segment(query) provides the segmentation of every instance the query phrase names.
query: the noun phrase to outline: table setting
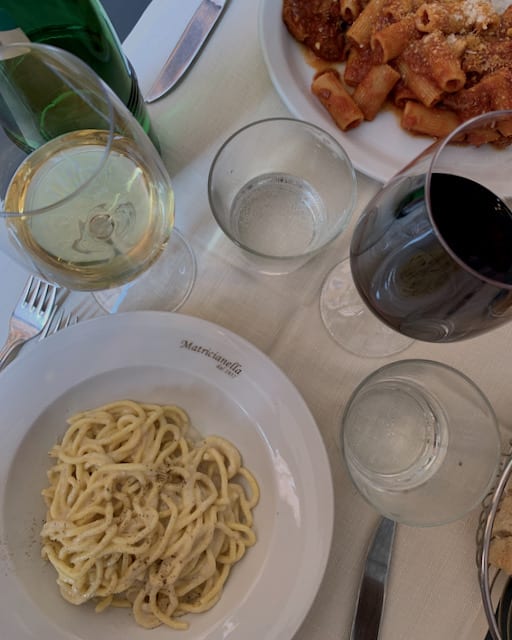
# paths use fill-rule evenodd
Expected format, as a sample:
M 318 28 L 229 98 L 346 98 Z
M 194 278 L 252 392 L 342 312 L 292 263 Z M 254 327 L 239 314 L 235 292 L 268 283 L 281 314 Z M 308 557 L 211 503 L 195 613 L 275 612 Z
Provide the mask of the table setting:
M 141 286 L 91 294 L 84 286 L 58 290 L 52 316 L 0 372 L 5 434 L 0 467 L 4 495 L 0 547 L 4 585 L 13 584 L 2 611 L 20 610 L 9 629 L 21 638 L 40 638 L 155 637 L 323 640 L 366 638 L 352 634 L 367 553 L 378 524 L 398 511 L 361 489 L 361 459 L 346 465 L 341 427 L 350 419 L 371 421 L 375 412 L 400 412 L 403 400 L 377 399 L 348 413 L 370 377 L 400 361 L 427 369 L 435 362 L 445 389 L 457 388 L 451 399 L 425 382 L 442 407 L 463 407 L 463 425 L 449 414 L 450 445 L 459 436 L 483 454 L 458 461 L 467 491 L 473 479 L 477 498 L 452 498 L 463 509 L 449 508 L 453 484 L 445 476 L 415 503 L 414 516 L 405 515 L 388 534 L 387 571 L 378 577 L 382 590 L 379 640 L 485 640 L 489 625 L 482 601 L 479 571 L 483 496 L 495 486 L 501 458 L 512 436 L 507 348 L 512 339 L 511 322 L 482 327 L 462 313 L 451 323 L 470 337 L 452 342 L 427 342 L 438 326 L 410 322 L 401 336 L 373 318 L 364 339 L 345 346 L 328 322 L 325 306 L 329 285 L 339 297 L 340 275 L 334 283 L 328 277 L 349 258 L 353 236 L 363 246 L 373 232 L 357 224 L 389 179 L 428 147 L 431 141 L 398 131 L 391 111 L 365 129 L 340 133 L 309 94 L 306 60 L 281 23 L 278 0 L 229 0 L 197 55 L 171 90 L 148 101 L 147 108 L 160 150 L 160 160 L 172 183 L 177 241 L 185 247 L 184 257 L 158 270 L 159 257 L 140 277 Z M 259 540 L 235 570 L 218 605 L 207 613 L 191 617 L 189 630 L 139 630 L 123 608 L 98 615 L 60 600 L 51 571 L 30 577 L 38 550 L 40 491 L 34 494 L 29 469 L 40 485 L 44 480 L 48 452 L 64 428 L 61 416 L 137 393 L 143 383 L 148 403 L 174 402 L 191 410 L 193 421 L 211 432 L 217 425 L 242 450 L 244 462 L 260 481 L 260 501 L 254 512 Z M 340 150 L 345 169 L 342 190 L 348 202 L 341 225 L 322 218 L 323 239 L 309 254 L 291 245 L 300 237 L 283 233 L 292 248 L 284 255 L 269 218 L 267 228 L 236 235 L 242 227 L 222 218 L 240 167 L 258 166 L 259 154 L 270 172 L 306 172 L 303 149 L 290 153 L 294 168 L 270 166 L 274 148 L 284 147 L 276 132 L 240 143 L 234 159 L 221 156 L 240 136 L 269 123 L 281 130 L 299 120 L 313 129 L 314 147 Z M 136 73 L 142 96 L 151 94 L 163 66 L 201 1 L 152 0 L 121 45 Z M 0 251 L 0 344 L 8 340 L 10 317 L 24 291 L 30 270 Z M 384 247 L 372 269 L 361 263 L 359 290 L 370 289 L 386 256 Z M 345 293 L 340 303 L 344 315 L 362 320 L 355 294 Z M 29 439 L 15 429 L 16 423 L 37 424 Z M 171 290 L 174 272 L 185 283 L 176 298 Z M 22 530 L 22 545 L 13 553 L 9 545 Z M 465 392 L 449 377 L 453 373 L 472 389 Z M 166 399 L 165 384 L 175 390 L 176 398 Z M 487 171 L 488 182 L 507 179 Z M 376 336 L 381 338 L 377 350 L 367 349 Z M 475 420 L 488 436 L 468 427 Z M 265 251 L 276 240 L 275 254 Z M 349 445 L 357 449 L 357 434 Z

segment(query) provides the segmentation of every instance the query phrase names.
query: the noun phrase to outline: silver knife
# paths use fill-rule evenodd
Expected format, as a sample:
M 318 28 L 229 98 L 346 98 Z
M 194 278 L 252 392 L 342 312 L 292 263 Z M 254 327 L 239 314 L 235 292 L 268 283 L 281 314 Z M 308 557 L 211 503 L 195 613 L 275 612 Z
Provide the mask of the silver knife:
M 163 67 L 145 98 L 146 103 L 152 103 L 163 96 L 172 89 L 192 64 L 219 19 L 228 0 L 203 0 L 190 20 L 178 42 L 166 61 Z
M 374 640 L 378 639 L 383 610 L 390 563 L 396 526 L 395 522 L 385 517 L 380 520 L 367 554 L 366 563 L 359 590 L 357 606 L 352 625 L 350 640 Z

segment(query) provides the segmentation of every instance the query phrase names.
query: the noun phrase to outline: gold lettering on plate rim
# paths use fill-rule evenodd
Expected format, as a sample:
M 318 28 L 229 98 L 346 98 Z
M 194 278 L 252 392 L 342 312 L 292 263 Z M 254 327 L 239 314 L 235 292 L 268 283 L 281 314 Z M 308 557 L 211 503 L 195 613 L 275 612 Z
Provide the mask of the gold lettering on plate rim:
M 225 373 L 231 377 L 236 377 L 241 374 L 243 370 L 241 364 L 237 362 L 231 361 L 218 352 L 204 346 L 199 345 L 190 340 L 182 339 L 181 342 L 180 347 L 207 357 L 210 358 L 216 362 L 216 368 Z

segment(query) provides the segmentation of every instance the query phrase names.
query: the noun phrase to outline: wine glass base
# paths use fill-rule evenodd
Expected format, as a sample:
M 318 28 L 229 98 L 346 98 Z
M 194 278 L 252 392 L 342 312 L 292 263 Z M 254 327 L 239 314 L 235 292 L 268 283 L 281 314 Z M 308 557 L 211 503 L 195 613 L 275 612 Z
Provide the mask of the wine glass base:
M 362 357 L 384 357 L 400 353 L 409 347 L 415 341 L 393 330 L 379 320 L 369 311 L 360 298 L 352 279 L 350 267 L 350 261 L 346 259 L 334 267 L 327 276 L 322 288 L 320 299 L 320 311 L 323 322 L 327 330 L 336 343 L 349 352 Z
M 149 310 L 174 311 L 178 310 L 188 298 L 194 285 L 196 274 L 196 262 L 194 254 L 188 243 L 179 231 L 174 227 L 163 253 L 147 271 L 133 281 L 120 287 L 99 291 L 93 293 L 94 298 L 104 311 L 111 314 L 121 312 L 137 310 Z

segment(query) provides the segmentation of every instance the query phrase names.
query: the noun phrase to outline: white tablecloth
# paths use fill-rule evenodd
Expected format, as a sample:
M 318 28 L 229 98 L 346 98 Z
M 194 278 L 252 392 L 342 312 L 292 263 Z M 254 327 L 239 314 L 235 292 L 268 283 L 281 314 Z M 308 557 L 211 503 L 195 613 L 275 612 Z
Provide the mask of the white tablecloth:
M 197 281 L 190 297 L 180 311 L 218 323 L 251 341 L 280 366 L 303 395 L 318 424 L 330 456 L 335 489 L 335 530 L 330 560 L 318 595 L 295 640 L 348 640 L 358 584 L 366 547 L 378 516 L 356 493 L 342 464 L 338 444 L 340 411 L 357 382 L 387 360 L 358 358 L 345 352 L 332 341 L 322 324 L 319 312 L 319 287 L 330 268 L 348 254 L 350 230 L 304 268 L 287 276 L 262 276 L 247 269 L 232 246 L 215 225 L 209 209 L 206 186 L 208 171 L 214 154 L 226 137 L 242 125 L 264 117 L 289 115 L 272 86 L 259 48 L 257 0 L 231 0 L 223 19 L 185 80 L 169 95 L 149 108 L 176 193 L 177 224 L 194 248 L 198 263 Z M 475 559 L 475 536 L 478 510 L 465 519 L 443 527 L 420 529 L 398 526 L 381 640 L 483 640 L 487 626 L 480 600 Z M 458 344 L 441 346 L 417 343 L 395 358 L 424 357 L 443 361 L 463 371 L 484 390 L 496 410 L 505 437 L 509 438 L 511 396 L 508 378 L 512 325 L 484 336 Z M 154 0 L 123 45 L 146 91 L 199 0 Z M 26 278 L 25 272 L 0 254 L 0 340 L 5 336 L 8 317 Z M 380 185 L 358 173 L 359 200 L 354 219 Z

